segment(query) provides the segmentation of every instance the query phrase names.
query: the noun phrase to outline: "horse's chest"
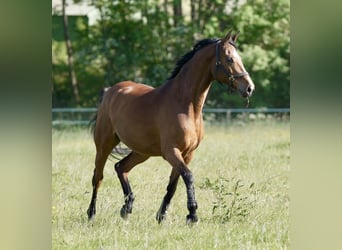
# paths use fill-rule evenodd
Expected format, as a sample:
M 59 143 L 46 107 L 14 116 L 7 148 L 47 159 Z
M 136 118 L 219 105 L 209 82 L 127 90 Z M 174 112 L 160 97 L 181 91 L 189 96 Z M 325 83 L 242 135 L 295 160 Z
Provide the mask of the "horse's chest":
M 193 120 L 188 119 L 184 119 L 177 124 L 176 123 L 173 129 L 172 128 L 169 135 L 171 138 L 171 140 L 174 140 L 174 144 L 178 144 L 181 147 L 185 149 L 189 149 L 194 150 L 199 144 L 201 140 L 203 135 L 203 131 L 202 124 L 201 122 L 196 122 Z

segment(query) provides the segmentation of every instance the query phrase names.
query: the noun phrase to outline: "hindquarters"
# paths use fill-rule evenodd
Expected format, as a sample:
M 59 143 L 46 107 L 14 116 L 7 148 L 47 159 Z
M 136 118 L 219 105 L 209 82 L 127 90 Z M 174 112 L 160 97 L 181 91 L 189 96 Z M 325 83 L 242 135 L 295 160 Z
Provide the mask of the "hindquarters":
M 158 135 L 154 121 L 156 105 L 152 91 L 152 87 L 143 84 L 139 84 L 129 81 L 117 83 L 110 88 L 105 88 L 101 93 L 99 99 L 98 111 L 90 123 L 95 143 L 97 148 L 104 150 L 103 148 L 114 143 L 114 150 L 112 151 L 114 158 L 116 154 L 123 156 L 129 155 L 130 151 L 118 144 L 120 141 L 131 149 L 140 152 L 148 153 L 145 149 L 150 149 L 153 144 L 159 144 L 159 140 L 156 142 Z
M 97 193 L 101 183 L 103 179 L 103 172 L 106 161 L 109 155 L 112 151 L 115 146 L 120 142 L 119 138 L 113 132 L 108 113 L 106 107 L 103 102 L 99 106 L 98 110 L 95 116 L 91 122 L 91 129 L 93 133 L 94 140 L 96 148 L 95 165 L 92 181 L 93 191 L 92 195 L 91 202 L 87 211 L 88 217 L 90 219 L 92 219 L 96 213 L 96 203 Z
M 104 87 L 106 88 L 102 88 L 99 94 L 98 98 L 97 107 L 99 108 L 102 103 L 102 101 L 105 95 L 110 88 L 111 87 Z M 99 111 L 97 111 L 94 116 L 89 122 L 89 126 L 91 130 L 91 132 L 93 135 L 94 137 L 94 133 L 96 125 L 98 114 Z
M 101 90 L 99 97 L 98 109 L 95 115 L 91 121 L 90 120 L 90 125 L 96 147 L 97 153 L 102 153 L 106 154 L 107 151 L 111 152 L 112 150 L 120 141 L 118 137 L 115 133 L 111 123 L 108 104 L 110 103 L 110 99 L 112 88 L 105 88 Z

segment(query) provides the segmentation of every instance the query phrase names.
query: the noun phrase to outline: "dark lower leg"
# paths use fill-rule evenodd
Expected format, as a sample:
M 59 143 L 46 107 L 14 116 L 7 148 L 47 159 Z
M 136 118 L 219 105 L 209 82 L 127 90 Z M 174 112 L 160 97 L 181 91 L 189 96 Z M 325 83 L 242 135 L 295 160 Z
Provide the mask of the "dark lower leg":
M 171 174 L 169 183 L 167 187 L 167 191 L 166 195 L 165 195 L 160 208 L 157 214 L 156 218 L 159 223 L 160 223 L 164 220 L 165 220 L 168 207 L 172 198 L 173 197 L 176 190 L 179 178 L 179 173 L 175 170 L 173 169 Z
M 89 207 L 87 211 L 88 217 L 89 220 L 93 218 L 93 217 L 96 213 L 96 206 L 97 192 L 103 178 L 102 174 L 100 177 L 96 172 L 96 168 L 94 171 L 94 175 L 92 180 L 93 190 L 91 201 Z
M 197 203 L 195 197 L 195 192 L 193 184 L 193 176 L 191 172 L 186 172 L 182 174 L 182 177 L 186 186 L 187 194 L 187 207 L 189 211 L 189 215 L 187 215 L 187 223 L 197 222 L 198 220 L 196 212 L 197 208 L 198 208 Z
M 126 218 L 128 214 L 128 213 L 132 213 L 132 209 L 134 200 L 134 195 L 131 189 L 129 182 L 127 178 L 127 174 L 122 173 L 119 168 L 120 162 L 119 162 L 115 164 L 115 169 L 121 185 L 122 186 L 125 202 L 120 212 L 121 217 Z
M 163 156 L 173 167 L 182 177 L 186 187 L 187 193 L 187 207 L 189 211 L 189 215 L 187 215 L 187 224 L 198 221 L 197 214 L 196 216 L 197 203 L 195 197 L 195 193 L 193 183 L 193 176 L 191 172 L 188 168 L 186 164 L 190 162 L 192 156 L 191 152 L 185 155 L 184 156 L 178 148 L 171 148 L 168 150 L 166 150 Z
M 148 159 L 148 156 L 143 156 L 138 154 L 134 152 L 133 152 L 125 158 L 119 162 L 115 164 L 115 169 L 121 185 L 122 187 L 125 199 L 125 203 L 121 209 L 120 214 L 122 218 L 127 218 L 128 214 L 133 212 L 132 211 L 134 199 L 134 195 L 133 193 L 127 177 L 129 171 L 136 165 Z
M 97 192 L 95 188 L 93 190 L 92 199 L 91 197 L 91 202 L 87 211 L 88 218 L 89 220 L 93 218 L 92 217 L 96 214 L 96 202 Z
M 120 214 L 122 218 L 127 218 L 128 214 L 132 213 L 133 204 L 134 200 L 134 195 L 133 193 L 129 193 L 131 194 L 127 194 L 129 195 L 125 197 L 125 203 L 122 207 L 120 211 Z

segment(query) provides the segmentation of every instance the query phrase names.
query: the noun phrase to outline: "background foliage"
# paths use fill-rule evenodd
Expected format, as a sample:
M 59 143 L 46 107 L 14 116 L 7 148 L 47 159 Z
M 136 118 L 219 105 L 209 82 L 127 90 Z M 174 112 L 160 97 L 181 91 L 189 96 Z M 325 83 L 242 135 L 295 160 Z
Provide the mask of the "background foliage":
M 223 37 L 229 29 L 240 30 L 238 47 L 245 66 L 251 75 L 256 85 L 256 91 L 252 99 L 252 107 L 290 107 L 290 101 L 289 94 L 290 78 L 290 33 L 289 24 L 290 0 L 249 0 L 245 1 L 231 0 L 191 0 L 187 1 L 175 0 L 170 1 L 150 0 L 135 1 L 125 0 L 99 0 L 92 1 L 92 5 L 97 9 L 100 14 L 96 24 L 88 25 L 87 17 L 69 17 L 69 26 L 75 60 L 75 69 L 78 80 L 80 96 L 80 106 L 87 107 L 92 107 L 96 105 L 98 94 L 102 87 L 110 86 L 122 80 L 132 80 L 155 86 L 162 84 L 170 74 L 177 60 L 190 49 L 196 41 L 205 38 Z M 61 37 L 62 19 L 55 12 L 52 19 L 53 28 L 52 37 L 52 51 L 53 107 L 72 107 L 77 105 L 73 93 L 67 65 L 65 43 Z M 213 84 L 206 103 L 206 107 L 241 107 L 246 104 L 239 96 L 230 94 L 225 86 L 220 84 Z

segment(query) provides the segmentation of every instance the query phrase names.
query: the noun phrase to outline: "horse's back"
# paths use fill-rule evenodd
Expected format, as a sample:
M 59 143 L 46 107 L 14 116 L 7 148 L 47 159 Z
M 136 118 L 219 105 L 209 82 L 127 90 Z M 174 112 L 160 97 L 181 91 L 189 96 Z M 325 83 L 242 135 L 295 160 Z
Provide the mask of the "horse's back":
M 153 99 L 153 92 L 154 88 L 150 86 L 144 84 L 138 83 L 131 81 L 126 81 L 115 84 L 112 87 L 108 92 L 107 97 L 107 104 L 112 112 L 110 110 L 110 113 L 116 112 L 120 113 L 125 112 L 123 113 L 130 112 L 137 112 L 140 108 L 144 108 L 144 106 L 149 105 Z
M 131 81 L 126 81 L 115 84 L 114 86 L 113 86 L 111 91 L 112 91 L 115 93 L 126 96 L 130 96 L 134 97 L 143 95 L 153 90 L 154 88 L 148 85 L 142 84 L 143 83 L 138 83 Z

